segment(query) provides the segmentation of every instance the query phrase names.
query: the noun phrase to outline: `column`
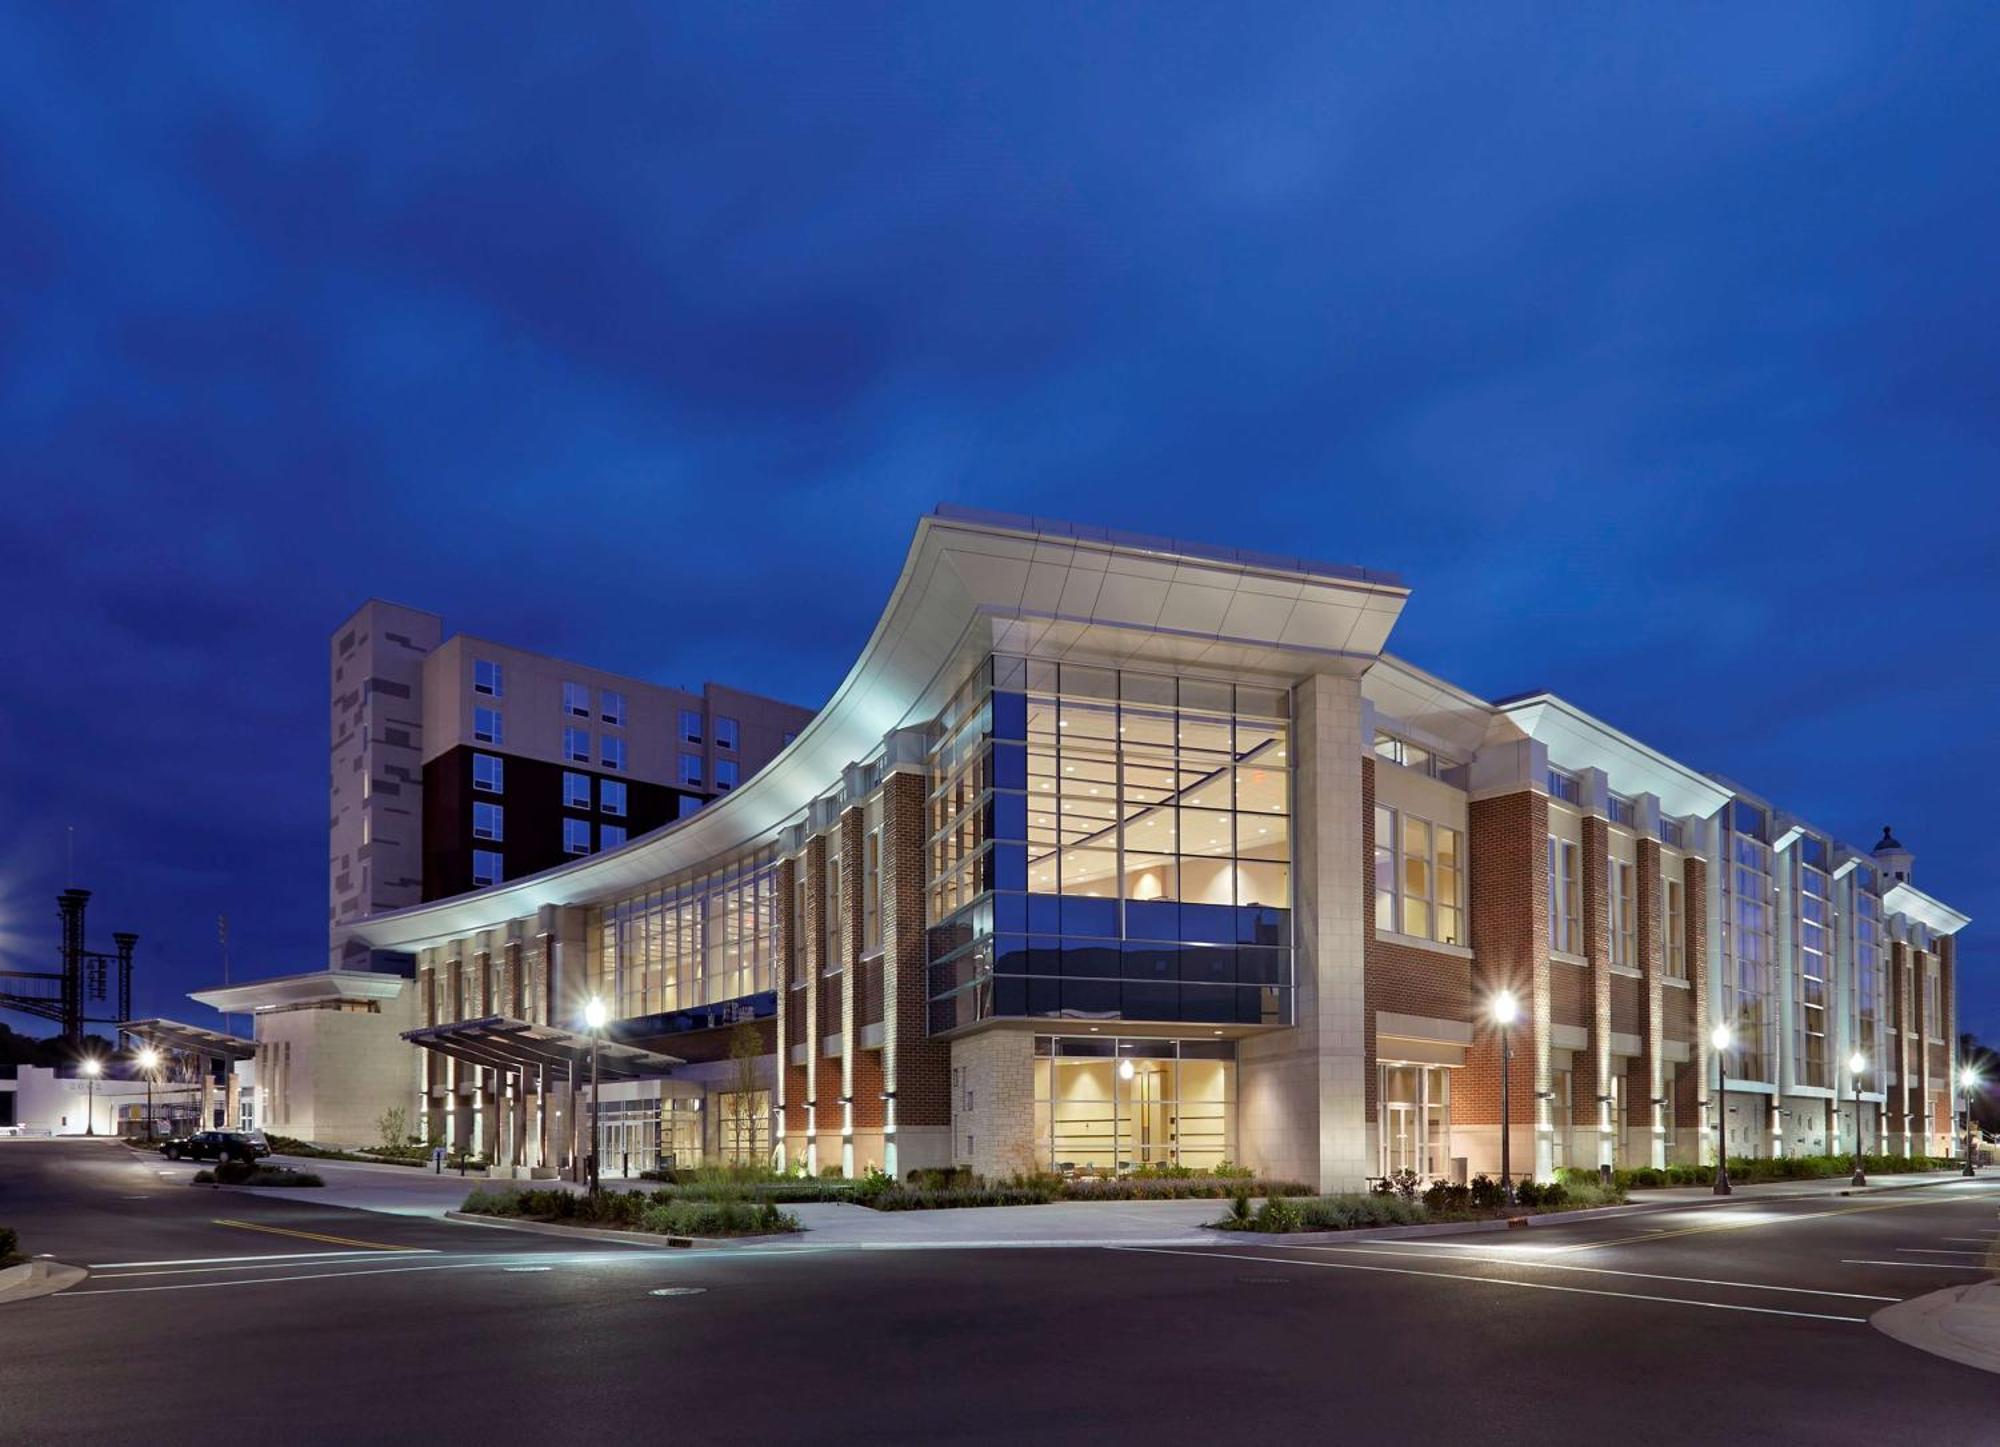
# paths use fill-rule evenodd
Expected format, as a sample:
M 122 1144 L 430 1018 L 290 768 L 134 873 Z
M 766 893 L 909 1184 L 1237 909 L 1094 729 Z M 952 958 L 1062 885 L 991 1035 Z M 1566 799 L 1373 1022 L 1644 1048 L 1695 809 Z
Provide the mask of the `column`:
M 1664 965 L 1662 849 L 1656 835 L 1641 833 L 1635 849 L 1636 889 L 1636 937 L 1641 978 L 1639 1030 L 1642 1054 L 1630 1078 L 1643 1083 L 1643 1099 L 1628 1103 L 1631 1120 L 1645 1129 L 1645 1161 L 1656 1170 L 1665 1167 L 1667 1145 L 1662 1101 L 1666 1094 L 1662 974 Z M 1657 802 L 1649 799 L 1640 820 L 1657 819 Z
M 1239 1133 L 1245 1158 L 1267 1175 L 1310 1182 L 1320 1191 L 1362 1190 L 1375 1165 L 1368 1146 L 1364 982 L 1365 904 L 1362 841 L 1361 697 L 1358 679 L 1317 673 L 1295 685 L 1291 743 L 1296 768 L 1293 883 L 1295 911 L 1294 1028 L 1239 1042 Z
M 823 1018 L 824 974 L 827 964 L 827 842 L 823 833 L 807 839 L 804 852 L 805 906 L 799 958 L 805 975 L 806 1117 L 806 1167 L 809 1174 L 818 1176 L 821 1166 L 819 1139 L 820 1126 L 830 1108 L 836 1104 L 837 1084 L 821 1059 L 826 1022 Z
M 833 922 L 841 934 L 843 966 L 839 991 L 839 1029 L 841 1038 L 840 1083 L 841 1173 L 850 1179 L 856 1175 L 855 1147 L 858 1019 L 858 996 L 862 939 L 862 890 L 864 883 L 865 822 L 863 809 L 858 805 L 845 809 L 839 818 L 838 845 L 843 886 L 840 894 L 841 917 Z
M 885 1170 L 901 1179 L 909 1169 L 948 1165 L 952 1158 L 950 1135 L 950 1046 L 929 1038 L 925 954 L 925 809 L 927 781 L 919 763 L 895 770 L 884 780 L 881 873 L 883 892 L 881 903 L 885 1008 L 884 1017 Z
M 1575 1056 L 1573 1065 L 1572 1106 L 1574 1124 L 1594 1131 L 1595 1166 L 1614 1165 L 1611 1105 L 1611 974 L 1607 891 L 1608 887 L 1609 839 L 1607 820 L 1593 812 L 1581 818 L 1582 905 L 1584 954 L 1589 962 L 1585 1005 L 1588 1040 L 1586 1051 Z

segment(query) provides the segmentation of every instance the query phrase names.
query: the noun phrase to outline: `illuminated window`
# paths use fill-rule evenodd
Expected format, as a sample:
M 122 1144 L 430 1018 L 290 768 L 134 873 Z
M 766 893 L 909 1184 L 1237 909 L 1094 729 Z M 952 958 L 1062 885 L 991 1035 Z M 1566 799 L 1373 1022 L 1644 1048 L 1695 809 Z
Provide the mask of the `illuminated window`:
M 1463 865 L 1461 832 L 1384 806 L 1377 806 L 1375 813 L 1374 872 L 1374 914 L 1376 929 L 1454 944 L 1463 944 Z
M 1580 924 L 1580 862 L 1578 845 L 1551 835 L 1547 842 L 1549 948 L 1574 954 L 1581 953 Z

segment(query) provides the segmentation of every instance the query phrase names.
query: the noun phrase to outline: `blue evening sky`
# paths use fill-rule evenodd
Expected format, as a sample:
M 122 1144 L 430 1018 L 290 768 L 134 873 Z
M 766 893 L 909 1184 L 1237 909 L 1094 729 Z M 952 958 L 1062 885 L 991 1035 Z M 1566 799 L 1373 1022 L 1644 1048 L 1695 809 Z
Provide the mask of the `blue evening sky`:
M 370 593 L 441 611 L 453 626 L 671 683 L 716 679 L 816 704 L 864 642 L 920 512 L 942 499 L 1398 569 L 1415 589 L 1393 649 L 1488 697 L 1546 686 L 1695 766 L 1724 772 L 1864 847 L 1893 823 L 1927 889 L 1968 911 L 1965 1023 L 2000 1036 L 1994 795 L 2000 397 L 2000 29 L 1985 8 L 1821 3 L 1795 6 L 1329 5 L 11 5 L 0 11 L 0 944 L 10 963 L 49 959 L 69 825 L 100 942 L 119 926 L 141 932 L 140 1010 L 206 1018 L 181 992 L 217 978 L 216 912 L 231 914 L 238 979 L 324 962 L 327 633 Z

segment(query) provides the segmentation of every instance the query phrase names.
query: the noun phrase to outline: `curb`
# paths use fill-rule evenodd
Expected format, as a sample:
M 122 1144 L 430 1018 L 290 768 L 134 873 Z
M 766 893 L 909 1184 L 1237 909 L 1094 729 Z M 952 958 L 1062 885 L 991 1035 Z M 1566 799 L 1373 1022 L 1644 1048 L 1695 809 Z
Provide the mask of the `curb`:
M 1956 1174 L 1940 1179 L 1885 1181 L 1879 1176 L 1860 1187 L 1848 1185 L 1836 1190 L 1762 1190 L 1753 1185 L 1735 1187 L 1731 1195 L 1724 1197 L 1656 1198 L 1653 1193 L 1660 1190 L 1703 1189 L 1697 1187 L 1639 1188 L 1630 1192 L 1632 1204 L 1659 1207 L 1691 1207 L 1713 1203 L 1722 1204 L 1776 1200 L 1805 1200 L 1836 1199 L 1894 1191 L 1954 1185 L 1964 1182 L 1967 1178 Z M 1974 1181 L 1995 1179 L 1990 1177 L 1973 1177 Z
M 604 1228 L 582 1227 L 448 1210 L 443 1213 L 443 1218 L 456 1222 L 572 1238 L 616 1242 L 632 1245 L 676 1248 L 719 1247 L 729 1243 L 711 1238 L 698 1238 Z M 762 1242 L 779 1238 L 764 1236 L 730 1239 Z
M 45 1257 L 0 1271 L 0 1304 L 29 1300 L 62 1291 L 80 1282 L 89 1274 L 86 1268 L 64 1264 Z
M 1907 1346 L 1978 1369 L 2000 1375 L 2000 1280 L 1989 1280 L 1948 1288 L 1886 1307 L 1870 1316 L 1871 1326 Z

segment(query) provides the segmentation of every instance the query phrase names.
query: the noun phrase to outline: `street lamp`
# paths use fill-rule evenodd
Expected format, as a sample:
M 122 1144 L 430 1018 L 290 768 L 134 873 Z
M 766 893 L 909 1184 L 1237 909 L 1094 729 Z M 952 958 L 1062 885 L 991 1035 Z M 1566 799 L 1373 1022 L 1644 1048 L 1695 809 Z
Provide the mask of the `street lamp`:
M 1966 1153 L 1962 1176 L 1969 1177 L 1975 1176 L 1974 1155 L 1974 1127 L 1971 1109 L 1971 1095 L 1980 1086 L 1980 1076 L 1972 1066 L 1967 1065 L 1960 1071 L 1959 1084 L 1966 1125 Z
M 608 1016 L 607 1008 L 601 998 L 593 996 L 585 1005 L 584 1018 L 591 1035 L 590 1118 L 589 1191 L 594 1195 L 600 1191 L 599 1164 L 600 1138 L 599 1107 L 599 1044 Z
M 1716 1121 L 1717 1159 L 1713 1190 L 1715 1195 L 1730 1195 L 1731 1191 L 1726 1162 L 1726 1092 L 1725 1057 L 1733 1042 L 1732 1030 L 1727 1022 L 1718 1022 L 1711 1031 L 1710 1040 L 1717 1062 L 1717 1098 Z
M 1866 1185 L 1863 1157 L 1863 1106 L 1861 1098 L 1861 1077 L 1867 1066 L 1866 1057 L 1857 1050 L 1849 1057 L 1848 1064 L 1852 1080 L 1855 1112 L 1854 1170 L 1851 1179 L 1852 1186 Z
M 94 1055 L 84 1059 L 80 1067 L 87 1080 L 87 1125 L 85 1135 L 95 1136 L 94 1121 L 94 1083 L 101 1070 L 101 1063 Z
M 138 1053 L 136 1059 L 139 1066 L 147 1075 L 146 1137 L 149 1144 L 155 1136 L 153 1095 L 157 1072 L 161 1058 L 157 1049 L 147 1044 Z
M 1499 1028 L 1502 1072 L 1501 1085 L 1501 1157 L 1503 1198 L 1511 1205 L 1514 1200 L 1514 1191 L 1511 1179 L 1510 1098 L 1511 1054 L 1509 1028 L 1519 1015 L 1518 1000 L 1512 991 L 1502 990 L 1491 1001 L 1492 1017 Z

